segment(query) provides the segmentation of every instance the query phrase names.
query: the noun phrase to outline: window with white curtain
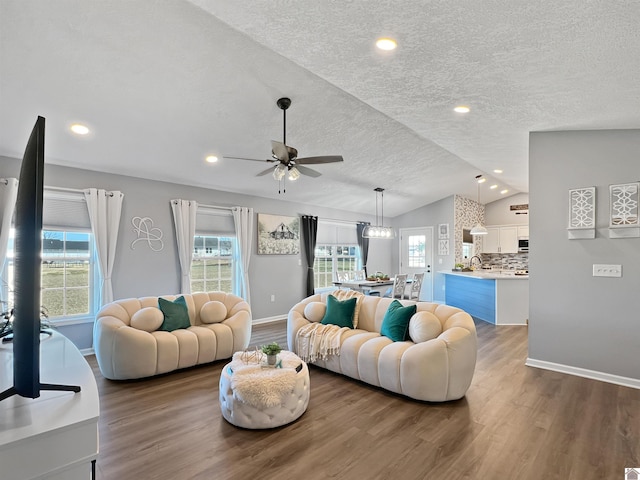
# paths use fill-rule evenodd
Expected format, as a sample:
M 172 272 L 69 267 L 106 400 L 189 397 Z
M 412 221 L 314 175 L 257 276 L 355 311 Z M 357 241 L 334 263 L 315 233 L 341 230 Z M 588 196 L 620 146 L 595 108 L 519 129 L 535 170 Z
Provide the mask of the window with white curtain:
M 43 219 L 41 285 L 41 305 L 47 312 L 52 322 L 93 319 L 99 305 L 97 297 L 98 274 L 93 237 L 91 231 L 88 213 L 83 193 L 53 191 L 45 189 L 44 198 Z M 9 241 L 6 264 L 2 280 L 3 296 L 11 304 L 13 300 L 14 274 L 13 270 L 14 244 L 12 230 Z
M 348 271 L 353 271 L 361 269 L 360 251 L 358 246 L 356 224 L 348 222 L 327 220 L 319 218 L 315 252 L 314 269 L 314 286 L 316 290 L 332 287 L 337 272 Z
M 231 210 L 204 206 L 199 205 L 196 215 L 196 234 L 194 238 L 194 253 L 191 268 L 191 292 L 198 292 L 221 291 L 234 294 L 234 281 L 235 263 L 237 259 L 237 246 L 234 222 Z

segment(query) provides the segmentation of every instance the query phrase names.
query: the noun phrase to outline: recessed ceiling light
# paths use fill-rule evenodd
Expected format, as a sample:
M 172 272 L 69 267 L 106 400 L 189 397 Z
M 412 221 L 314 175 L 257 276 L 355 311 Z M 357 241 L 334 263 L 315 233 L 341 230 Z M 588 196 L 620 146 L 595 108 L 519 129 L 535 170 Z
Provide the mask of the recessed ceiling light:
M 470 110 L 471 109 L 467 106 L 459 105 L 461 106 L 456 106 L 454 109 L 455 112 L 460 113 L 468 113 Z
M 503 170 L 501 169 L 494 169 L 493 172 L 497 174 L 499 174 L 503 173 Z
M 214 163 L 218 161 L 218 157 L 213 155 L 210 155 L 205 158 L 206 162 L 210 163 Z
M 499 186 L 496 184 L 492 185 L 491 184 L 490 189 L 495 189 Z
M 507 189 L 502 190 L 500 192 L 501 194 L 505 194 L 508 193 L 509 190 Z
M 376 45 L 380 50 L 389 51 L 396 49 L 397 45 L 396 41 L 390 38 L 381 38 L 376 41 Z
M 80 135 L 85 135 L 89 133 L 89 129 L 87 126 L 80 124 L 73 124 L 70 126 L 70 130 L 74 133 Z
M 478 181 L 479 184 L 486 182 L 486 178 L 480 178 Z

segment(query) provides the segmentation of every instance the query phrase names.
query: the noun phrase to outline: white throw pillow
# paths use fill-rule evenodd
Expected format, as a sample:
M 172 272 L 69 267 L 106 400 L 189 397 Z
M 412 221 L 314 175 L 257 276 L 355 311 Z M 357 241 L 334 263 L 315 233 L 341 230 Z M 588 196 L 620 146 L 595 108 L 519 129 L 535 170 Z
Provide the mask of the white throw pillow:
M 409 334 L 412 340 L 416 343 L 424 342 L 438 337 L 442 332 L 442 326 L 438 318 L 433 313 L 425 311 L 419 311 L 411 317 L 409 324 Z
M 131 327 L 148 332 L 156 331 L 162 324 L 164 319 L 164 315 L 160 309 L 156 307 L 146 307 L 135 312 L 131 318 L 131 322 L 130 323 Z
M 201 308 L 200 314 L 200 318 L 202 322 L 208 324 L 217 323 L 221 322 L 226 319 L 227 313 L 227 309 L 223 303 L 218 301 L 209 301 L 204 304 Z
M 326 311 L 326 304 L 322 302 L 311 302 L 305 306 L 304 311 L 304 315 L 306 319 L 312 322 L 318 322 L 322 321 Z

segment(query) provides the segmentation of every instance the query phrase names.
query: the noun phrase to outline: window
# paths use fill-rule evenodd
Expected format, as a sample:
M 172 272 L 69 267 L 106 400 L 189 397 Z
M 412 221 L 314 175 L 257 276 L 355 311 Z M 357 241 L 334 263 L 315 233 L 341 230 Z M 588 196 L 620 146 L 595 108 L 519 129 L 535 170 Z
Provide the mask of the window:
M 93 253 L 94 246 L 91 233 L 82 232 L 72 232 L 53 230 L 43 230 L 41 280 L 41 304 L 46 310 L 51 320 L 73 317 L 88 317 L 93 315 L 97 301 L 94 297 L 94 288 L 96 271 Z M 6 286 L 3 297 L 8 299 L 10 305 L 13 301 L 14 273 L 13 268 L 14 246 L 12 233 L 8 243 L 7 266 L 4 271 L 3 286 Z
M 234 260 L 235 238 L 230 237 L 207 235 L 195 235 L 194 240 L 194 254 L 191 266 L 191 284 L 192 292 L 198 292 L 221 291 L 233 294 L 233 282 Z
M 358 245 L 316 245 L 315 251 L 314 272 L 314 284 L 316 289 L 332 287 L 337 272 L 350 271 L 358 270 L 360 262 L 359 249 Z

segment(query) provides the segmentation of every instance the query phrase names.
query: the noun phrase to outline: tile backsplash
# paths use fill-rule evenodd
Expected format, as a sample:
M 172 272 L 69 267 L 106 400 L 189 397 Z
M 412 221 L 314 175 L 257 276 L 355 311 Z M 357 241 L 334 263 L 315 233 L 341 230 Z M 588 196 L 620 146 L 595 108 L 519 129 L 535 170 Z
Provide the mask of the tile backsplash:
M 481 256 L 484 267 L 490 266 L 499 268 L 502 270 L 519 270 L 528 269 L 528 253 L 515 253 L 511 254 L 489 253 L 483 253 Z

